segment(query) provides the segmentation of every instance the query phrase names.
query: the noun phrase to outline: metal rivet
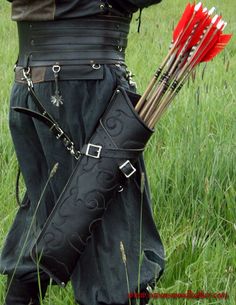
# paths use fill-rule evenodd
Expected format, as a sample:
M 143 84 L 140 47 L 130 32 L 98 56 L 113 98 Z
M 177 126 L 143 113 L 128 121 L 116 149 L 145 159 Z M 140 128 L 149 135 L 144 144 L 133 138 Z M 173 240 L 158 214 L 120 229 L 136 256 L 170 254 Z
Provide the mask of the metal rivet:
M 123 186 L 120 185 L 118 189 L 118 192 L 123 192 L 124 189 Z

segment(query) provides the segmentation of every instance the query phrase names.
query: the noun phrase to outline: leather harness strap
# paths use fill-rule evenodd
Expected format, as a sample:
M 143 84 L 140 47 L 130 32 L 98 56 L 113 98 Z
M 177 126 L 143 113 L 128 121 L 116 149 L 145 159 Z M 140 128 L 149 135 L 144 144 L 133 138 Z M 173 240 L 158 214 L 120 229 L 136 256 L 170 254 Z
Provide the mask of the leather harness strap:
M 104 75 L 104 70 L 102 65 L 98 64 L 89 64 L 85 65 L 64 65 L 60 67 L 60 80 L 94 80 L 103 79 Z M 55 81 L 55 74 L 53 71 L 53 66 L 46 66 L 30 67 L 30 75 L 31 79 L 34 84 L 38 83 L 43 82 Z M 15 81 L 19 83 L 26 83 L 25 77 L 23 72 L 25 68 L 19 65 L 14 68 L 15 76 Z
M 139 154 L 142 153 L 143 149 L 118 149 L 120 148 L 112 149 L 104 148 L 100 146 L 93 143 L 89 143 L 83 146 L 81 150 L 77 150 L 74 145 L 74 143 L 69 136 L 60 126 L 55 120 L 47 111 L 38 98 L 35 93 L 33 83 L 29 75 L 30 71 L 29 69 L 28 71 L 24 71 L 24 76 L 26 81 L 28 85 L 28 89 L 33 101 L 38 108 L 39 112 L 34 111 L 27 108 L 21 107 L 12 107 L 12 109 L 18 112 L 28 115 L 41 121 L 46 124 L 56 137 L 58 139 L 60 139 L 66 148 L 71 153 L 74 158 L 78 160 L 81 155 L 85 155 L 89 157 L 97 158 L 104 157 L 122 159 L 132 159 L 138 157 Z M 104 128 L 100 123 L 101 127 L 98 132 L 102 134 L 106 133 Z M 106 135 L 108 140 L 110 137 Z

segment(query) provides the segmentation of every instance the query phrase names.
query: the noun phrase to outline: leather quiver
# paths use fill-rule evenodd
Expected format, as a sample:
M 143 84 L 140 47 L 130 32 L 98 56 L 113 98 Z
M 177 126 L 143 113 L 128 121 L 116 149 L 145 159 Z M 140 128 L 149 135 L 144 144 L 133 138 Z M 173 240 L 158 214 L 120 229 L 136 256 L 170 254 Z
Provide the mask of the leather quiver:
M 74 169 L 35 243 L 31 250 L 31 255 L 34 261 L 56 281 L 59 285 L 64 286 L 69 280 L 78 260 L 83 252 L 95 226 L 99 224 L 108 206 L 111 202 L 115 192 L 119 191 L 122 185 L 135 174 L 135 162 L 142 152 L 153 131 L 147 127 L 139 117 L 134 108 L 140 96 L 134 93 L 125 91 L 122 87 L 118 87 L 112 97 L 106 110 L 100 120 L 95 131 L 90 139 L 89 143 L 84 146 L 81 151 L 82 153 Z

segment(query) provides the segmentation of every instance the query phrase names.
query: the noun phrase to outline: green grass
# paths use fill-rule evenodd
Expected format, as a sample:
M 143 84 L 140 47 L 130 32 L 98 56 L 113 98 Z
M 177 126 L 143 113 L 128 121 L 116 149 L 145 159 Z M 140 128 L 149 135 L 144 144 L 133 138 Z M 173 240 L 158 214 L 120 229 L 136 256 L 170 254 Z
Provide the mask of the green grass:
M 189 289 L 195 292 L 200 290 L 211 292 L 227 291 L 230 299 L 224 300 L 208 299 L 204 300 L 168 299 L 154 300 L 154 304 L 182 304 L 227 304 L 234 305 L 236 301 L 236 214 L 235 204 L 236 192 L 235 170 L 236 126 L 235 122 L 236 112 L 235 81 L 236 59 L 235 36 L 224 52 L 206 66 L 200 66 L 195 79 L 186 84 L 170 108 L 158 124 L 155 133 L 148 146 L 145 157 L 152 194 L 154 217 L 165 247 L 167 259 L 166 270 L 155 290 L 159 292 L 185 292 Z M 0 64 L 0 179 L 1 186 L 0 199 L 0 243 L 2 243 L 17 210 L 14 191 L 17 164 L 8 128 L 8 113 L 10 88 L 13 78 L 13 66 L 16 58 L 17 42 L 15 24 L 9 20 L 10 16 L 9 5 L 1 0 L 0 9 L 0 31 L 1 35 Z M 172 29 L 186 4 L 184 0 L 169 1 L 163 0 L 163 4 L 143 10 L 141 32 L 137 33 L 137 22 L 133 19 L 127 56 L 127 63 L 134 74 L 140 91 L 143 92 L 156 68 L 166 54 L 171 39 Z M 235 0 L 203 1 L 207 7 L 216 6 L 228 22 L 227 32 L 236 33 Z M 70 284 L 66 289 L 50 286 L 44 305 L 73 304 L 73 295 Z M 3 300 L 5 277 L 0 275 L 0 300 Z

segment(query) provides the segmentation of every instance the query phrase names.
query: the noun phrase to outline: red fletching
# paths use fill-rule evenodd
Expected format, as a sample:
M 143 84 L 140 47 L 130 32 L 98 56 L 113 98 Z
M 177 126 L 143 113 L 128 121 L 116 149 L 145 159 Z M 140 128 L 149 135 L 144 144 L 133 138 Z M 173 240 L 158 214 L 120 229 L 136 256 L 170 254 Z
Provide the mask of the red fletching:
M 232 34 L 223 34 L 219 37 L 218 41 L 213 48 L 210 49 L 201 60 L 201 62 L 207 62 L 211 60 L 223 50 L 229 42 L 232 36 Z
M 208 31 L 206 33 L 196 52 L 192 58 L 191 57 L 191 62 L 193 66 L 195 66 L 200 63 L 205 56 L 215 45 L 218 41 L 219 37 L 221 34 L 221 29 L 217 29 L 217 25 L 220 20 L 221 20 L 221 16 L 219 16 L 216 20 L 214 24 L 212 24 Z
M 189 45 L 189 48 L 191 48 L 198 43 L 199 40 L 205 29 L 206 28 L 210 25 L 211 21 L 211 19 L 209 15 L 208 16 L 208 12 L 206 12 L 204 17 L 202 21 L 200 22 L 194 35 Z
M 175 42 L 181 34 L 182 34 L 186 27 L 194 12 L 194 4 L 192 5 L 189 3 L 188 3 L 183 14 L 176 27 L 174 30 L 173 35 L 173 41 Z
M 179 54 L 181 50 L 182 50 L 184 46 L 186 51 L 190 49 L 193 45 L 192 40 L 193 42 L 193 38 L 196 42 L 195 36 L 196 34 L 196 38 L 199 37 L 198 39 L 199 39 L 202 31 L 200 32 L 198 28 L 202 26 L 199 26 L 206 20 L 206 16 L 207 16 L 206 12 L 203 12 L 203 9 L 201 5 L 197 12 L 194 12 L 194 16 L 193 14 L 192 19 L 189 24 L 189 25 L 182 36 L 178 44 L 179 48 L 178 53 Z M 187 46 L 186 47 L 186 42 L 189 38 L 189 42 Z M 192 36 L 192 37 L 190 40 L 189 37 Z M 198 25 L 198 27 L 195 26 Z
M 201 24 L 201 23 L 205 18 L 206 14 L 202 12 L 204 11 L 203 10 L 202 5 L 197 12 L 196 11 L 190 23 L 190 24 L 188 28 L 185 32 L 183 36 L 182 38 L 181 36 L 181 43 L 183 43 L 187 40 L 189 36 L 192 32 L 196 24 Z

